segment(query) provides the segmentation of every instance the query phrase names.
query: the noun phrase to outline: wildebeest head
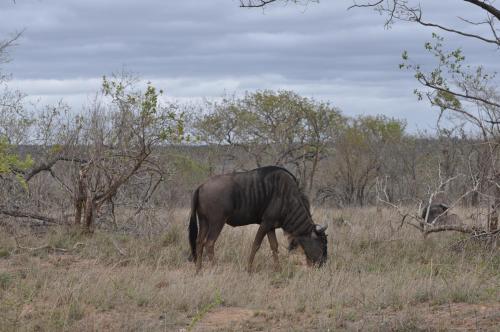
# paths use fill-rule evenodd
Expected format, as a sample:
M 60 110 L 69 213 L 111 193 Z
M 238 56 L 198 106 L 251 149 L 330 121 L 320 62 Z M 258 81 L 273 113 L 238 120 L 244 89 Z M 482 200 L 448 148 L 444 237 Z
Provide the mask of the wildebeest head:
M 303 236 L 294 238 L 290 241 L 288 250 L 293 250 L 299 246 L 303 249 L 308 265 L 314 265 L 320 267 L 326 262 L 327 258 L 327 236 L 325 232 L 327 226 L 316 225 L 312 232 L 310 236 Z

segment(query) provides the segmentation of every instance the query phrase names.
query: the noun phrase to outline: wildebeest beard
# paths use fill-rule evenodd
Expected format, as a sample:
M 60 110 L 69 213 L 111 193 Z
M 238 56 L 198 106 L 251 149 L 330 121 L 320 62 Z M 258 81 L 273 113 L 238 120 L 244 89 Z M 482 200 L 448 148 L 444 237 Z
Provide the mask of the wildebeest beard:
M 319 267 L 325 263 L 327 259 L 327 236 L 324 230 L 314 230 L 314 235 L 311 237 L 297 237 L 292 239 L 289 244 L 288 250 L 291 251 L 295 249 L 300 246 L 303 250 L 306 256 L 308 263 L 316 265 Z

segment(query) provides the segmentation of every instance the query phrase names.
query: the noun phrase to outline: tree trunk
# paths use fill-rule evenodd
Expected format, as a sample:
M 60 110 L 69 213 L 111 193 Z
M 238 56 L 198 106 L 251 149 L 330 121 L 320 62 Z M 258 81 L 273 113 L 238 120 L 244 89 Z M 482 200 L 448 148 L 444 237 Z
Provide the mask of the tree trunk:
M 310 173 L 309 184 L 309 190 L 308 188 L 309 195 L 311 195 L 313 187 L 315 173 L 316 173 L 317 168 L 319 160 L 319 149 L 320 148 L 316 147 L 315 154 L 313 161 L 312 168 Z
M 497 173 L 495 176 L 494 200 L 492 208 L 492 212 L 488 221 L 488 232 L 492 233 L 498 230 L 498 224 L 500 204 L 500 187 L 498 186 L 500 179 L 500 174 Z M 490 244 L 492 248 L 496 248 L 497 244 L 497 236 L 492 236 Z
M 88 190 L 85 204 L 84 219 L 84 228 L 87 233 L 93 233 L 94 221 L 96 214 L 96 204 L 93 195 Z
M 78 177 L 76 194 L 75 201 L 75 226 L 79 227 L 83 227 L 84 231 L 89 233 L 93 232 L 93 228 L 96 211 L 95 213 L 96 207 L 95 196 L 90 189 L 89 185 L 87 182 L 88 178 L 87 176 L 89 169 L 88 164 L 80 168 Z

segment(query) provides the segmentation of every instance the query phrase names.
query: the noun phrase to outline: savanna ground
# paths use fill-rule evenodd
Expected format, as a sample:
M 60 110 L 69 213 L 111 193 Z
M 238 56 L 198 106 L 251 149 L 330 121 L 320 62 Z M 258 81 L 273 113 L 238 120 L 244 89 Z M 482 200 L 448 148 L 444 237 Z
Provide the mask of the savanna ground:
M 377 330 L 381 331 L 450 330 L 500 330 L 500 254 L 477 243 L 467 242 L 456 244 L 464 237 L 458 234 L 434 234 L 424 239 L 419 232 L 407 226 L 399 228 L 400 219 L 395 213 L 367 208 L 363 209 L 330 210 L 316 209 L 312 212 L 317 223 L 329 223 L 329 260 L 322 269 L 305 267 L 301 253 L 288 254 L 285 249 L 285 240 L 279 230 L 281 272 L 274 271 L 268 242 L 264 243 L 255 260 L 255 272 L 250 275 L 245 270 L 247 258 L 256 228 L 251 226 L 237 228 L 225 227 L 216 245 L 217 264 L 213 267 L 205 260 L 202 274 L 196 276 L 194 265 L 188 261 L 187 221 L 189 212 L 183 208 L 163 215 L 163 227 L 141 235 L 131 233 L 97 230 L 92 236 L 82 235 L 72 229 L 60 227 L 37 231 L 20 227 L 0 227 L 0 330 L 8 331 L 292 331 Z

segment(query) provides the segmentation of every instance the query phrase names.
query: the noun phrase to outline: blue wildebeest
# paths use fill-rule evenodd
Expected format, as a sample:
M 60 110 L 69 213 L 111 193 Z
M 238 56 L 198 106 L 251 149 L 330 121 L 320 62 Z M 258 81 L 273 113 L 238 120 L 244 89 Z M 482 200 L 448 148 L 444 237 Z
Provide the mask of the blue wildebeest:
M 189 230 L 189 238 L 192 256 L 195 262 L 197 271 L 201 269 L 203 251 L 205 247 L 210 261 L 214 262 L 214 245 L 225 223 L 234 227 L 252 224 L 260 224 L 259 228 L 252 246 L 248 262 L 248 271 L 251 272 L 254 257 L 264 238 L 267 235 L 273 255 L 274 263 L 278 268 L 278 243 L 275 232 L 275 228 L 282 228 L 290 241 L 290 247 L 299 246 L 303 249 L 308 263 L 320 266 L 327 260 L 327 237 L 325 233 L 326 227 L 322 227 L 313 223 L 307 198 L 301 191 L 294 176 L 286 169 L 274 166 L 267 166 L 250 171 L 227 174 L 212 177 L 196 189 L 193 196 Z
M 421 218 L 425 221 L 430 224 L 440 223 L 440 221 L 445 220 L 447 215 L 447 212 L 449 208 L 449 206 L 443 203 L 434 203 L 436 204 L 427 205 L 422 209 Z

